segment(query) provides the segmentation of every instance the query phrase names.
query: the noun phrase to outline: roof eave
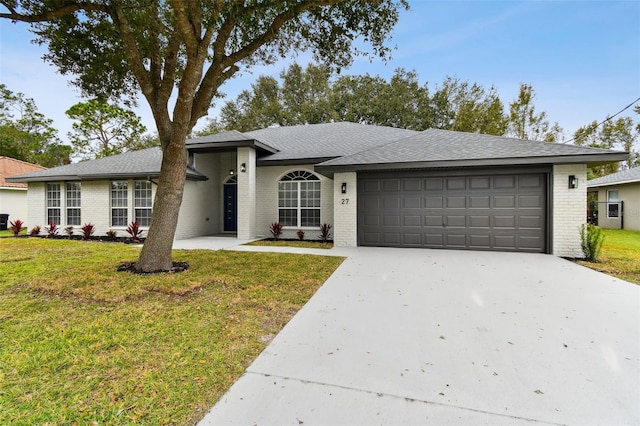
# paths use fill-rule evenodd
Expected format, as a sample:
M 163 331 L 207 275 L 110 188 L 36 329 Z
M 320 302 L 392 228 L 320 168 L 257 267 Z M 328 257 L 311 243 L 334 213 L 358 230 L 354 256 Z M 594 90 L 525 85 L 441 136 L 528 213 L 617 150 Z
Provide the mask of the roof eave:
M 189 144 L 186 145 L 187 150 L 196 153 L 202 153 L 224 151 L 241 147 L 251 147 L 262 153 L 273 154 L 279 152 L 276 148 L 274 148 L 255 139 L 249 140 L 234 141 L 220 142 L 209 142 Z
M 591 184 L 587 183 L 587 187 L 591 188 L 592 187 L 599 187 L 610 186 L 627 184 L 634 183 L 640 183 L 640 179 L 632 179 L 628 180 L 614 181 L 611 182 L 601 183 L 591 185 Z
M 319 164 L 314 167 L 316 171 L 328 177 L 332 177 L 334 173 L 341 172 L 366 171 L 389 170 L 416 169 L 442 168 L 461 167 L 479 167 L 521 165 L 562 164 L 575 164 L 600 165 L 624 160 L 626 157 L 626 153 L 603 153 L 601 154 L 588 154 L 564 156 L 518 157 L 504 158 L 472 159 L 429 161 L 405 162 L 373 163 L 362 164 L 328 165 Z
M 12 179 L 11 182 L 18 183 L 52 182 L 61 181 L 91 181 L 102 180 L 133 179 L 155 179 L 159 178 L 160 174 L 159 172 L 139 172 L 137 173 L 120 173 L 98 174 L 68 175 L 42 176 L 33 177 L 15 178 L 7 178 L 7 180 Z M 192 180 L 203 181 L 208 180 L 208 176 L 188 172 L 186 176 L 187 180 Z

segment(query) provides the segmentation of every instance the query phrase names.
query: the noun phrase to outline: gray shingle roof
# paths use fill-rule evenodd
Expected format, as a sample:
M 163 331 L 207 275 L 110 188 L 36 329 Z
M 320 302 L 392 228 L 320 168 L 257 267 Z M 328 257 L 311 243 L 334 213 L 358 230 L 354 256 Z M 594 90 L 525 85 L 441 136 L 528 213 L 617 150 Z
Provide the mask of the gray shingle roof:
M 244 133 L 244 135 L 249 136 L 277 149 L 279 152 L 261 158 L 262 162 L 285 160 L 312 159 L 320 159 L 333 158 L 353 154 L 363 150 L 383 145 L 416 134 L 420 132 L 410 130 L 345 122 L 331 123 L 268 128 Z
M 638 166 L 633 168 L 629 169 L 588 181 L 587 183 L 587 187 L 592 187 L 635 182 L 640 182 L 640 166 Z
M 467 165 L 516 164 L 551 162 L 558 163 L 561 157 L 568 162 L 617 161 L 623 158 L 625 153 L 615 151 L 536 141 L 525 141 L 518 139 L 471 133 L 458 132 L 434 129 L 429 129 L 413 136 L 378 147 L 320 163 L 321 167 L 387 164 L 399 164 L 416 165 L 420 162 L 423 168 L 432 162 L 433 166 L 460 165 Z
M 30 182 L 45 181 L 54 179 L 63 180 L 86 180 L 122 177 L 155 177 L 159 176 L 162 158 L 162 153 L 160 147 L 156 147 L 138 151 L 134 151 L 112 156 L 67 165 L 12 177 L 11 180 L 19 182 Z M 193 169 L 188 169 L 186 178 L 198 180 L 207 178 Z

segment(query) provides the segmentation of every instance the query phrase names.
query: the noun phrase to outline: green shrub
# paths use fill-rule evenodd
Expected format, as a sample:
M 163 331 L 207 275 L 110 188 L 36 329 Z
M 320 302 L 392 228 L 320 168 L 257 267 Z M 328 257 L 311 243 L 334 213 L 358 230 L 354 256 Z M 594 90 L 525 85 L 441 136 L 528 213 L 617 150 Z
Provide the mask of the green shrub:
M 580 229 L 581 247 L 586 261 L 596 262 L 600 253 L 604 239 L 601 228 L 588 223 L 582 225 Z

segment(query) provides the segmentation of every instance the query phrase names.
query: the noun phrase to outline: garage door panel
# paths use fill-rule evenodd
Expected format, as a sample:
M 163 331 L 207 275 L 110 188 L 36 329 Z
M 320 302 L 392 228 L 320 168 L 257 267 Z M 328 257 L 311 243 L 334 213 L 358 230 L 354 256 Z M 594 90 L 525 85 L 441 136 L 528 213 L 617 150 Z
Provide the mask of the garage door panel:
M 444 200 L 442 196 L 427 196 L 424 198 L 425 202 L 425 208 L 430 209 L 439 209 L 443 208 L 444 204 Z
M 494 196 L 494 207 L 497 208 L 515 208 L 516 206 L 516 196 L 514 195 L 501 195 L 497 196 Z
M 444 219 L 442 215 L 427 215 L 429 216 L 424 216 L 424 226 L 427 227 L 435 227 L 440 228 L 442 227 L 444 223 Z
M 449 196 L 447 197 L 446 198 L 446 206 L 447 208 L 456 209 L 462 209 L 466 208 L 466 197 L 464 196 Z
M 426 178 L 428 179 L 424 179 L 424 189 L 427 191 L 442 191 L 444 188 L 444 178 Z
M 405 196 L 402 201 L 404 210 L 405 209 L 417 209 L 421 208 L 421 204 L 422 198 L 419 196 Z
M 485 228 L 489 229 L 491 226 L 491 220 L 490 216 L 486 215 L 481 216 L 477 215 L 473 215 L 475 216 L 469 216 L 469 227 L 474 228 Z
M 408 227 L 416 227 L 421 228 L 421 216 L 409 215 L 405 215 L 403 218 L 403 226 Z
M 385 193 L 392 192 L 397 192 L 401 190 L 401 183 L 400 179 L 394 179 L 390 180 L 384 180 L 383 183 L 382 188 Z
M 457 227 L 462 228 L 466 228 L 466 216 L 462 215 L 448 215 L 446 218 L 446 227 L 449 228 Z
M 469 208 L 490 208 L 491 206 L 491 197 L 488 195 L 483 195 L 479 196 L 470 196 L 469 199 Z
M 547 191 L 546 173 L 534 173 L 499 175 L 449 176 L 420 176 L 418 172 L 398 177 L 389 172 L 389 177 L 382 176 L 368 178 L 364 175 L 358 175 L 358 236 L 360 245 L 410 247 L 420 247 L 541 252 L 546 250 L 547 219 L 546 215 Z

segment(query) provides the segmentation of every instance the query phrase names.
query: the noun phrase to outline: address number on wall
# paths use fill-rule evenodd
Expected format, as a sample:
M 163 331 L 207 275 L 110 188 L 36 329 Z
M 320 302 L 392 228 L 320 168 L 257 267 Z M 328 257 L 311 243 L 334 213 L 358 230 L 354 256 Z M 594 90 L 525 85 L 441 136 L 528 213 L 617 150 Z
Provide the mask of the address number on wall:
M 346 205 L 344 204 L 349 204 L 349 198 L 344 198 L 342 199 L 341 200 L 341 204 Z

